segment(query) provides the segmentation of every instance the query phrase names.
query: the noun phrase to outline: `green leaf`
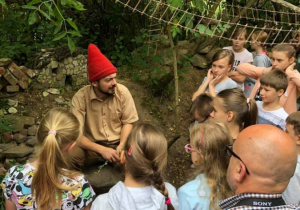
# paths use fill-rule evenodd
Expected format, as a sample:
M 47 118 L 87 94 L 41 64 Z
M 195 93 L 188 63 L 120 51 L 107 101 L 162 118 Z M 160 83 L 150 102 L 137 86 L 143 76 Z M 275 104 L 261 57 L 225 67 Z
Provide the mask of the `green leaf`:
M 78 30 L 78 28 L 74 22 L 69 18 L 68 17 L 67 21 L 77 32 Z
M 212 31 L 204 25 L 203 24 L 199 24 L 197 28 L 199 32 L 200 33 L 210 35 L 212 34 Z
M 63 22 L 63 20 L 60 20 L 57 24 L 55 30 L 54 31 L 54 35 L 58 33 L 61 29 Z
M 38 10 L 46 19 L 51 20 L 51 17 L 46 13 L 42 10 Z
M 61 0 L 61 3 L 64 7 L 68 2 L 68 0 Z
M 44 4 L 48 11 L 51 16 L 55 16 L 55 15 L 52 8 L 51 4 L 50 4 L 46 2 Z
M 26 5 L 31 6 L 41 2 L 41 0 L 33 0 L 31 1 Z
M 87 9 L 84 8 L 84 6 L 81 2 L 73 0 L 72 1 L 68 1 L 68 4 L 75 9 L 79 11 L 83 11 Z
M 5 8 L 7 9 L 7 6 L 5 0 L 0 0 L 0 5 Z
M 73 53 L 75 49 L 75 45 L 73 41 L 69 36 L 68 39 L 68 46 L 71 52 L 72 53 Z
M 36 17 L 36 13 L 35 12 L 31 12 L 29 15 L 29 17 L 28 21 L 29 25 L 34 25 L 32 24 L 36 23 L 37 19 Z
M 27 5 L 23 5 L 22 8 L 26 9 L 37 10 L 38 8 L 39 7 Z
M 68 31 L 68 33 L 74 36 L 82 37 L 82 35 L 77 31 L 71 30 L 73 31 Z
M 65 31 L 62 32 L 57 34 L 56 34 L 53 40 L 54 41 L 60 40 L 61 39 L 66 36 L 67 32 Z
M 53 10 L 53 12 L 55 16 L 58 20 L 61 20 L 62 18 L 61 14 L 62 14 L 61 10 L 57 7 L 56 6 Z

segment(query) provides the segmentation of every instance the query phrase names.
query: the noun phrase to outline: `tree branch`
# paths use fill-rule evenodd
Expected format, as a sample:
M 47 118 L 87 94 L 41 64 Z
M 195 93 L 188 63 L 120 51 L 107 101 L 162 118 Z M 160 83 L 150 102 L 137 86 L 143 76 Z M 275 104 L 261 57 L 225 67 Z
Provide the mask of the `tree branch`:
M 296 12 L 300 13 L 300 7 L 294 5 L 290 3 L 283 0 L 270 0 L 273 2 L 277 4 L 279 4 L 283 6 Z

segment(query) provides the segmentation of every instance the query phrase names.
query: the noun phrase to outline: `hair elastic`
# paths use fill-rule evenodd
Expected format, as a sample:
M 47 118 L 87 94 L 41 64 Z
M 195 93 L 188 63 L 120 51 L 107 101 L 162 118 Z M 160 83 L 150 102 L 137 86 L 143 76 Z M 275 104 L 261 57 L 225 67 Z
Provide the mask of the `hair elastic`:
M 204 149 L 204 128 L 201 133 L 200 143 Z
M 134 146 L 132 145 L 131 145 L 127 153 L 128 153 L 129 157 L 130 156 L 132 155 L 132 151 Z
M 171 204 L 171 200 L 169 196 L 168 198 L 165 202 L 166 206 L 167 205 Z
M 53 134 L 55 137 L 57 132 L 56 131 L 56 130 L 49 130 L 48 135 L 51 134 Z

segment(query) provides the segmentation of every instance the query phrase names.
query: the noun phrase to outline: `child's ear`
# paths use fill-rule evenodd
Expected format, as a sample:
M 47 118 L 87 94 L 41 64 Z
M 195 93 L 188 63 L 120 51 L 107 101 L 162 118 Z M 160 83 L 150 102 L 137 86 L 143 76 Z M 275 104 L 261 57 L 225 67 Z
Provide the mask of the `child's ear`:
M 232 121 L 234 117 L 234 113 L 231 111 L 230 110 L 227 114 L 227 121 L 230 122 Z
M 295 61 L 295 57 L 294 56 L 290 58 L 289 57 L 289 61 L 290 65 L 294 63 Z
M 296 145 L 299 146 L 300 146 L 300 134 L 298 134 L 297 137 Z
M 122 150 L 120 157 L 120 162 L 121 164 L 125 164 L 126 162 L 125 154 L 125 150 Z
M 277 91 L 278 98 L 279 97 L 281 97 L 284 93 L 285 92 L 284 89 L 281 89 Z

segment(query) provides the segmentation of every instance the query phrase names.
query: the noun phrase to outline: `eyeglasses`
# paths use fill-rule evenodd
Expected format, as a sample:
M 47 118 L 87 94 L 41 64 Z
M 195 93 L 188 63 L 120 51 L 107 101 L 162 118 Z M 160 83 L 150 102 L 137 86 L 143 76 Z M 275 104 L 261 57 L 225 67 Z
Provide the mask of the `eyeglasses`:
M 185 147 L 184 147 L 186 152 L 188 153 L 193 152 L 197 152 L 197 150 L 192 148 L 191 148 L 190 144 L 186 144 Z
M 233 152 L 233 145 L 227 145 L 226 148 L 227 154 L 229 157 L 233 156 L 242 162 L 245 166 L 247 174 L 250 174 L 248 169 L 247 168 L 246 164 L 242 161 L 242 160 L 237 154 Z

